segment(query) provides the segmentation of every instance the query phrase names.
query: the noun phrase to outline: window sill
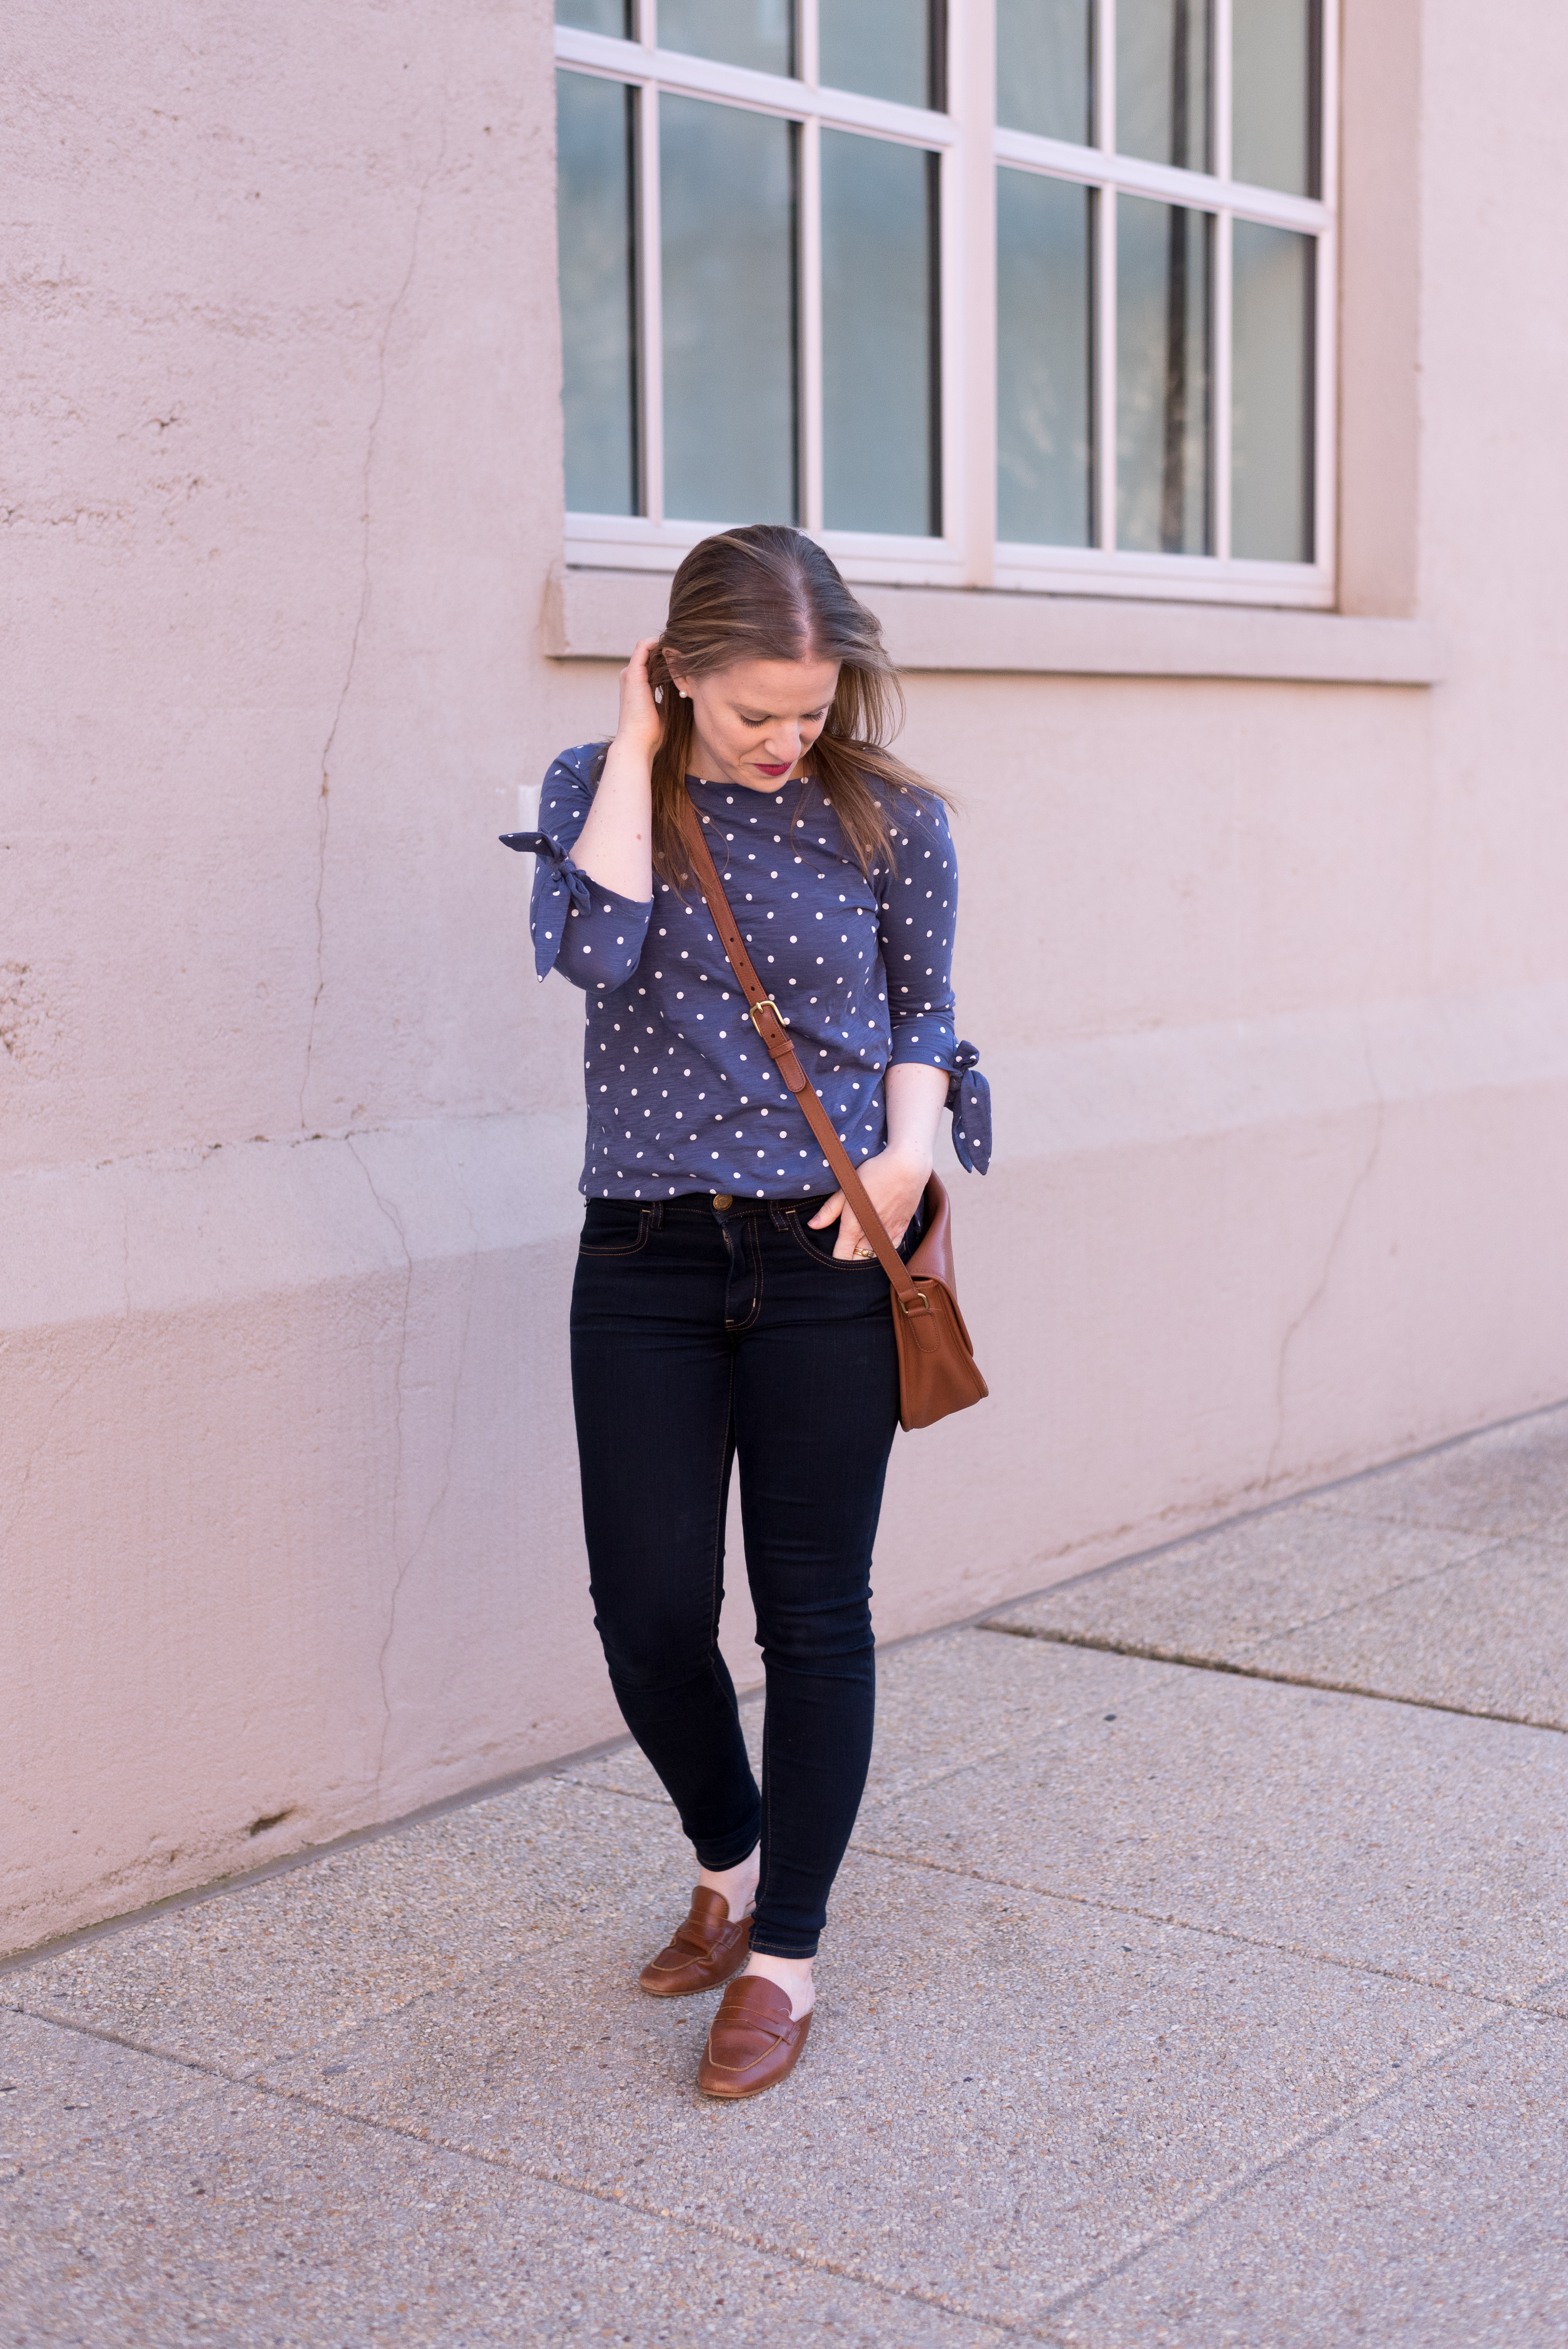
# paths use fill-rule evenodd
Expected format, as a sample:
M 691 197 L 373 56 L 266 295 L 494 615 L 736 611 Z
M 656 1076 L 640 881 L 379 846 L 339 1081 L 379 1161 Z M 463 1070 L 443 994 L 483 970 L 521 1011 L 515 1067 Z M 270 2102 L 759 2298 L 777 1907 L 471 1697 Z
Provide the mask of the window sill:
M 975 590 L 869 586 L 856 591 L 882 621 L 891 655 L 903 670 L 1235 678 L 1410 686 L 1435 685 L 1444 674 L 1444 647 L 1436 628 L 1419 620 L 1342 616 L 1330 613 Z M 666 613 L 667 576 L 653 573 L 567 568 L 551 579 L 543 618 L 543 648 L 550 657 L 624 661 L 639 637 L 658 634 Z

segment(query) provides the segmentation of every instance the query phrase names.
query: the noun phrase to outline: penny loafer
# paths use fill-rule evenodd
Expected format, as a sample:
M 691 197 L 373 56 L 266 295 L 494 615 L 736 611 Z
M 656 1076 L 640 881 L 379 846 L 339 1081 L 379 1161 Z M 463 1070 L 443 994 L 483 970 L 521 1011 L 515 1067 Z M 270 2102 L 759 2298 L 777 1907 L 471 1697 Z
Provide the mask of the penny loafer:
M 684 1996 L 710 1989 L 727 1982 L 745 1964 L 749 1951 L 750 1917 L 732 1922 L 726 1899 L 713 1889 L 700 1885 L 694 1889 L 688 1915 L 665 1949 L 644 1968 L 639 1978 L 642 1990 L 656 1996 Z
M 752 1973 L 728 1984 L 714 2020 L 697 2073 L 697 2088 L 712 2097 L 739 2099 L 760 2094 L 785 2077 L 797 2063 L 808 2037 L 812 2009 L 797 2021 L 791 2019 L 789 1998 L 774 1982 Z

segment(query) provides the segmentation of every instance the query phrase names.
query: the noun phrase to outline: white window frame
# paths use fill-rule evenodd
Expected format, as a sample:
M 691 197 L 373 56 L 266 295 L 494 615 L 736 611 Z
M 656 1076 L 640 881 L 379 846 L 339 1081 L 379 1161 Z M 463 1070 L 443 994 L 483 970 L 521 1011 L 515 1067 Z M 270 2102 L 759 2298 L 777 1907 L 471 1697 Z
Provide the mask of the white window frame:
M 1092 187 L 1097 192 L 1095 268 L 1095 547 L 1076 549 L 998 543 L 992 585 L 1079 594 L 1155 594 L 1191 599 L 1323 606 L 1334 601 L 1336 323 L 1337 308 L 1336 222 L 1328 193 L 1336 185 L 1337 12 L 1333 0 L 1324 0 L 1320 77 L 1320 200 L 1236 183 L 1231 177 L 1232 0 L 1213 0 L 1212 173 L 1182 171 L 1118 155 L 1114 149 L 1117 0 L 1098 0 L 1095 67 L 1096 146 L 1079 147 L 992 125 L 991 149 L 996 164 L 1026 168 Z M 1211 373 L 1213 554 L 1199 556 L 1132 553 L 1116 548 L 1116 202 L 1121 191 L 1199 210 L 1214 219 Z M 1315 275 L 1313 531 L 1315 559 L 1310 564 L 1238 560 L 1231 555 L 1232 231 L 1236 217 L 1308 233 L 1316 240 Z
M 1338 0 L 1322 0 L 1319 200 L 1239 184 L 1230 178 L 1231 0 L 1213 0 L 1213 172 L 1183 171 L 1114 153 L 1116 0 L 1097 0 L 1096 146 L 1073 146 L 996 125 L 993 0 L 947 0 L 947 112 L 938 113 L 821 87 L 817 78 L 818 0 L 796 0 L 798 78 L 772 76 L 657 47 L 655 0 L 634 0 L 632 41 L 555 26 L 556 65 L 624 83 L 636 91 L 639 219 L 637 308 L 643 517 L 566 513 L 564 554 L 568 565 L 667 572 L 714 524 L 664 516 L 657 92 L 707 98 L 784 118 L 799 126 L 800 522 L 853 581 L 913 585 L 985 586 L 1038 593 L 1320 607 L 1335 602 L 1336 252 Z M 912 144 L 939 156 L 940 445 L 944 533 L 938 538 L 837 532 L 823 529 L 820 348 L 820 132 L 824 124 Z M 1072 181 L 1097 191 L 1094 385 L 1097 545 L 1082 548 L 996 543 L 995 170 L 1004 164 Z M 1115 548 L 1115 204 L 1121 191 L 1195 208 L 1214 217 L 1211 386 L 1213 554 L 1202 556 L 1133 553 Z M 1236 217 L 1304 232 L 1315 237 L 1314 563 L 1243 562 L 1230 556 L 1231 237 Z

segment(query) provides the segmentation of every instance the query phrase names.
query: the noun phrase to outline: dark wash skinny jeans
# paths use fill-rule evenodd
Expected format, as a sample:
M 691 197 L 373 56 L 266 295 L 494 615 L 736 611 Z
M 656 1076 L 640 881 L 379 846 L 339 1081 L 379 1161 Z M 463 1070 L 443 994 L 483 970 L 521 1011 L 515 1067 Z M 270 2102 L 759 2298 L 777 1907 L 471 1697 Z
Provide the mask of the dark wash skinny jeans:
M 592 1594 L 614 1691 L 627 1725 L 669 1793 L 701 1866 L 724 1870 L 762 1844 L 752 1948 L 790 1959 L 813 1955 L 863 1789 L 872 1745 L 875 1691 L 869 1571 L 899 1399 L 887 1278 L 877 1263 L 833 1260 L 836 1228 L 806 1229 L 822 1200 L 716 1202 L 701 1193 L 654 1204 L 592 1199 L 587 1206 L 572 1307 L 572 1362 Z M 746 1552 L 767 1689 L 761 1793 L 750 1769 L 729 1674 L 717 1647 L 727 1489 L 738 1454 Z

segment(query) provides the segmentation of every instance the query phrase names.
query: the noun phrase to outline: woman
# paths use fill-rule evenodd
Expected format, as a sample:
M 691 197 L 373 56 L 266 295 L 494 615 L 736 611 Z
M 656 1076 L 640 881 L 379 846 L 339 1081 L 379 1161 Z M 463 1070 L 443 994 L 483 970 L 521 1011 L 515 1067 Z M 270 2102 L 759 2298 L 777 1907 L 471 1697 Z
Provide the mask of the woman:
M 899 1400 L 888 1282 L 754 1030 L 681 846 L 681 809 L 689 791 L 751 955 L 889 1232 L 910 1237 L 956 1067 L 949 971 L 956 896 L 956 863 L 939 797 L 881 746 L 898 692 L 877 626 L 815 543 L 786 527 L 753 526 L 704 541 L 677 570 L 664 636 L 640 643 L 622 677 L 615 739 L 566 752 L 551 766 L 542 802 L 532 907 L 537 968 L 557 968 L 587 993 L 585 1216 L 571 1316 L 573 1388 L 594 1616 L 623 1717 L 670 1795 L 695 1849 L 699 1878 L 686 1921 L 640 1976 L 651 1994 L 680 1996 L 728 1982 L 697 2074 L 707 2094 L 746 2097 L 783 2078 L 804 2046 L 813 2003 L 812 1962 L 870 1762 L 875 1684 L 868 1572 Z M 738 1456 L 748 1572 L 767 1681 L 761 1791 L 751 1771 L 718 1635 L 727 1488 Z

